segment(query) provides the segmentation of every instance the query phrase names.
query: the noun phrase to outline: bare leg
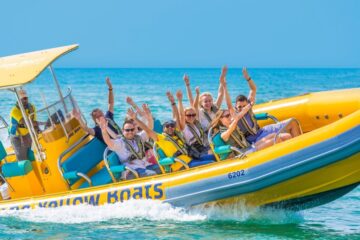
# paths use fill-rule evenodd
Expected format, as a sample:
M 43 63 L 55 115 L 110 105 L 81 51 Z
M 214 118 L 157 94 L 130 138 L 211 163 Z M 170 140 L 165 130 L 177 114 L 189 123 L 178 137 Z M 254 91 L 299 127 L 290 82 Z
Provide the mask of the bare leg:
M 300 135 L 301 135 L 301 131 L 300 131 L 299 127 L 295 121 L 291 121 L 289 125 L 288 125 L 286 129 L 288 133 L 289 131 L 292 137 L 296 137 Z
M 285 141 L 290 139 L 293 138 L 291 134 L 289 133 L 281 133 L 280 132 L 279 137 L 281 140 L 281 141 Z

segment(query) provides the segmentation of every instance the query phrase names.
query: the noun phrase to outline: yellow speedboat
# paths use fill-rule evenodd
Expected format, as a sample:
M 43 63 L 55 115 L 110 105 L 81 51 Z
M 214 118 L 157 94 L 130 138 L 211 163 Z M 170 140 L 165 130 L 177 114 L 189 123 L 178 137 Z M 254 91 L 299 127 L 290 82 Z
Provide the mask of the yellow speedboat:
M 2 171 L 1 176 L 8 186 L 10 199 L 0 199 L 0 209 L 19 209 L 41 207 L 58 207 L 68 205 L 88 204 L 97 205 L 120 202 L 130 199 L 153 199 L 171 203 L 176 206 L 192 206 L 202 204 L 230 204 L 236 201 L 243 201 L 248 207 L 271 206 L 295 209 L 307 208 L 323 204 L 338 198 L 355 188 L 360 182 L 360 89 L 351 89 L 307 94 L 257 105 L 254 109 L 264 119 L 271 114 L 280 120 L 294 118 L 300 125 L 304 134 L 300 136 L 246 156 L 241 155 L 234 158 L 221 160 L 222 153 L 217 152 L 217 145 L 213 146 L 214 152 L 219 153 L 217 162 L 175 172 L 166 172 L 155 176 L 126 180 L 118 180 L 119 174 L 126 169 L 119 163 L 114 154 L 108 152 L 103 144 L 85 133 L 70 112 L 77 106 L 72 93 L 62 94 L 51 65 L 58 57 L 77 48 L 77 44 L 51 49 L 0 58 L 0 89 L 8 89 L 16 95 L 23 112 L 19 95 L 20 87 L 31 82 L 48 67 L 52 71 L 59 95 L 59 100 L 37 111 L 36 114 L 46 114 L 48 118 L 47 128 L 38 133 L 27 116 L 23 117 L 33 142 L 33 154 L 29 154 L 29 160 L 16 161 L 11 149 L 0 148 Z M 162 159 L 157 159 L 161 165 L 172 164 Z M 271 123 L 271 119 L 261 121 L 262 125 Z

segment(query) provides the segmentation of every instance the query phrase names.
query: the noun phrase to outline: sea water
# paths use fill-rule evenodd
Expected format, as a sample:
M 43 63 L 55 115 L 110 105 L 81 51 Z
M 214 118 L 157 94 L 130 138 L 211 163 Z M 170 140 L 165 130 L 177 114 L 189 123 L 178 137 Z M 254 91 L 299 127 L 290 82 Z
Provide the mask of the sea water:
M 298 212 L 278 210 L 246 209 L 241 201 L 225 208 L 214 206 L 200 206 L 188 209 L 172 207 L 171 205 L 152 200 L 131 201 L 103 206 L 71 206 L 55 209 L 42 209 L 0 212 L 0 239 L 32 239 L 36 238 L 57 239 L 139 238 L 148 239 L 293 239 L 360 239 L 360 187 L 337 200 L 322 206 Z M 216 97 L 217 93 L 220 69 L 56 69 L 57 76 L 65 95 L 67 87 L 71 87 L 73 95 L 90 126 L 94 125 L 88 113 L 95 107 L 107 110 L 107 88 L 104 77 L 108 76 L 112 79 L 115 97 L 115 120 L 121 124 L 128 106 L 125 101 L 126 96 L 131 96 L 137 104 L 147 103 L 156 117 L 162 121 L 171 117 L 171 109 L 164 92 L 169 90 L 173 92 L 179 89 L 184 92 L 184 103 L 188 104 L 182 77 L 184 73 L 190 75 L 191 87 L 199 86 L 201 92 L 208 91 Z M 311 92 L 360 87 L 360 69 L 248 69 L 257 86 L 257 103 Z M 45 106 L 43 97 L 48 105 L 58 100 L 56 89 L 49 72 L 44 71 L 36 81 L 26 86 L 30 100 L 39 109 Z M 233 99 L 237 94 L 248 94 L 249 89 L 241 73 L 241 69 L 230 69 L 227 80 L 230 93 Z M 1 95 L 0 114 L 7 120 L 11 108 L 16 99 L 10 92 L 3 91 Z M 6 130 L 2 130 L 1 138 L 5 145 L 9 143 Z

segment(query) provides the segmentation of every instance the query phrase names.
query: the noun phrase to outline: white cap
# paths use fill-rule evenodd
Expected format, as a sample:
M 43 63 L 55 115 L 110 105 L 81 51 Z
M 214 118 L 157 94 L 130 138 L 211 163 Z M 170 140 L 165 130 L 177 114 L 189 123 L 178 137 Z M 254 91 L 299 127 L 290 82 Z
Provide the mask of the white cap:
M 18 92 L 20 100 L 21 99 L 27 97 L 28 97 L 26 91 L 24 89 L 20 89 Z

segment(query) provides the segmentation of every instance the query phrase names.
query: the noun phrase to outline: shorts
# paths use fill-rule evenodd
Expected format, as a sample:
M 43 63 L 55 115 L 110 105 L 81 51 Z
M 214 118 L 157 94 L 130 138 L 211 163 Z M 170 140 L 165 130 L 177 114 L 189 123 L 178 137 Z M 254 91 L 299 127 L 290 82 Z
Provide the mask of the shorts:
M 260 129 L 257 135 L 253 135 L 248 137 L 247 140 L 251 143 L 253 144 L 257 142 L 263 138 L 269 135 L 274 133 L 278 133 L 282 128 L 284 128 L 287 123 L 287 121 L 283 121 L 278 123 L 267 125 Z
M 16 157 L 18 161 L 23 160 L 27 160 L 29 159 L 28 154 L 28 152 L 31 148 L 32 142 L 31 138 L 29 134 L 28 134 L 24 136 L 15 136 L 11 135 L 10 137 L 10 141 L 13 147 Z

